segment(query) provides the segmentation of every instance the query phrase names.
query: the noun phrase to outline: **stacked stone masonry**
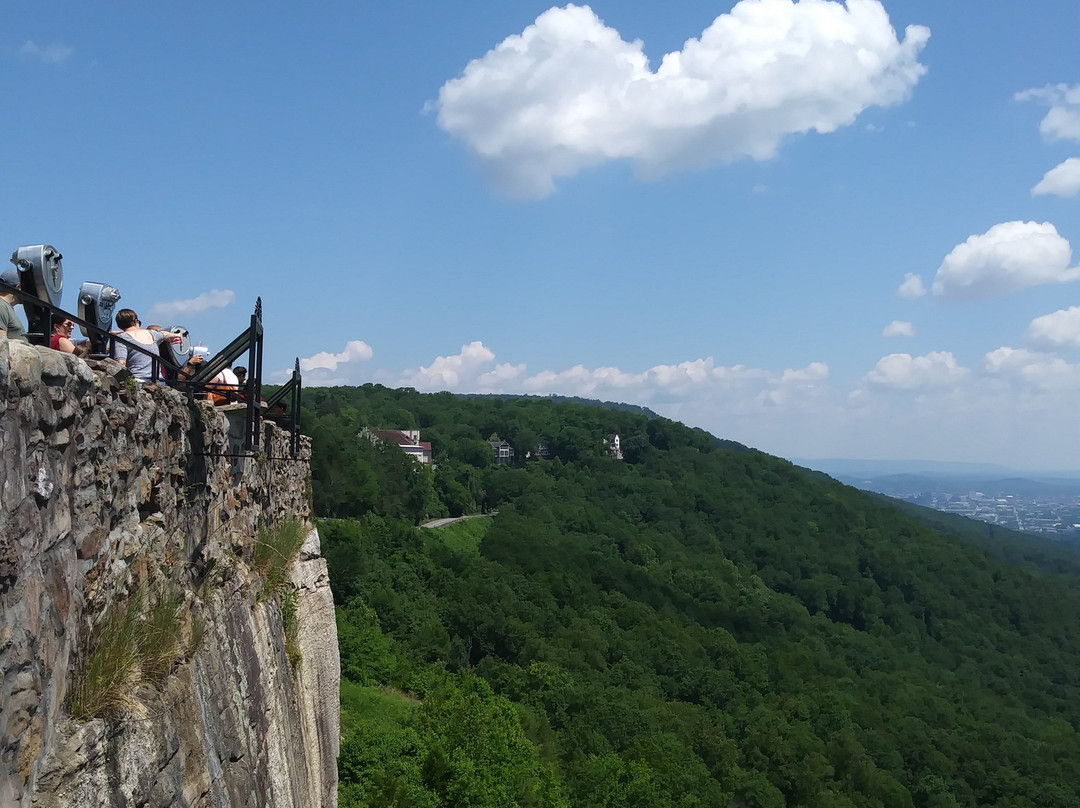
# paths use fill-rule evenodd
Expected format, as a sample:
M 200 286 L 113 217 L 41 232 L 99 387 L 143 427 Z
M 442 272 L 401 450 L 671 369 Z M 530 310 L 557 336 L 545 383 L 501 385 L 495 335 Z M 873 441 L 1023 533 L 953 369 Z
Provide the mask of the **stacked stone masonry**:
M 298 460 L 290 459 L 286 432 L 265 423 L 259 457 L 231 458 L 229 415 L 163 386 L 138 388 L 123 367 L 109 360 L 84 362 L 68 354 L 0 339 L 0 808 L 70 806 L 336 806 L 339 671 L 332 596 L 314 528 L 289 573 L 298 592 L 299 660 L 286 654 L 281 609 L 251 565 L 258 527 L 296 517 L 309 524 L 309 444 L 305 439 Z M 181 623 L 185 651 L 159 691 L 142 686 L 135 695 L 142 710 L 79 722 L 70 717 L 72 682 L 95 627 L 135 593 L 166 590 L 182 598 Z

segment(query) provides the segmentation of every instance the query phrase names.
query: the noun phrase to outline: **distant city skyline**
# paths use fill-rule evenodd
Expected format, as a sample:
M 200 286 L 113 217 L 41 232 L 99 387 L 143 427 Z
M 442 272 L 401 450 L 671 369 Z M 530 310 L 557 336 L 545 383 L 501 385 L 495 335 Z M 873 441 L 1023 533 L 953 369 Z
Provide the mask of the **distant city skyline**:
M 64 253 L 68 308 L 81 281 L 110 282 L 145 319 L 185 325 L 201 343 L 218 350 L 242 329 L 258 295 L 264 300 L 267 375 L 282 380 L 299 356 L 306 385 L 378 383 L 452 392 L 558 393 L 632 403 L 779 456 L 972 461 L 1029 469 L 1080 469 L 1080 265 L 1072 247 L 1080 236 L 1080 72 L 1074 52 L 1080 4 L 914 0 L 767 0 L 569 5 L 475 2 L 463 6 L 239 3 L 125 8 L 12 0 L 4 5 L 0 68 L 12 117 L 0 138 L 7 193 L 0 205 L 0 230 L 9 248 L 46 241 Z

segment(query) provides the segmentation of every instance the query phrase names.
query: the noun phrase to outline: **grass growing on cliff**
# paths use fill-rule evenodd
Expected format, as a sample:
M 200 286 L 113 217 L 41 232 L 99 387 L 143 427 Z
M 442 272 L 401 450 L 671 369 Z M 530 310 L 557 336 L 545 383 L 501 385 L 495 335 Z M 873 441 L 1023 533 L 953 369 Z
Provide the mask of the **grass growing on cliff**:
M 266 584 L 266 595 L 272 595 L 280 591 L 286 580 L 286 571 L 299 552 L 305 538 L 304 524 L 299 519 L 286 519 L 274 525 L 261 527 L 257 533 L 253 556 L 254 568 L 264 576 Z
M 162 597 L 151 606 L 140 622 L 139 642 L 140 652 L 140 667 L 143 679 L 159 687 L 164 683 L 178 657 L 182 655 L 181 630 L 179 615 L 182 601 L 178 594 L 170 594 Z
M 302 657 L 298 641 L 298 624 L 297 613 L 299 602 L 299 592 L 288 579 L 287 572 L 289 566 L 299 553 L 306 535 L 304 524 L 299 519 L 288 519 L 271 526 L 265 526 L 259 529 L 253 554 L 253 562 L 256 570 L 264 576 L 263 598 L 277 597 L 280 607 L 286 654 L 294 668 L 300 664 Z
M 84 662 L 77 667 L 72 687 L 71 714 L 75 718 L 84 720 L 97 717 L 115 718 L 125 714 L 143 715 L 146 711 L 138 696 L 138 685 L 143 682 L 160 689 L 182 651 L 179 611 L 181 603 L 179 596 L 168 594 L 159 598 L 144 612 L 144 592 L 140 589 L 135 592 L 122 607 L 118 604 L 107 615 L 91 636 Z

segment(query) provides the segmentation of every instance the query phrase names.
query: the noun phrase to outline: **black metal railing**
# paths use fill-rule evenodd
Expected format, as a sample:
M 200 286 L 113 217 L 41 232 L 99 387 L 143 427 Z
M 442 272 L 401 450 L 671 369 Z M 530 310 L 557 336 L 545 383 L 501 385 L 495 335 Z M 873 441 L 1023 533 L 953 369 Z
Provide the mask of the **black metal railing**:
M 262 306 L 260 296 L 257 300 L 248 328 L 230 342 L 227 346 L 201 365 L 188 382 L 193 387 L 210 391 L 246 404 L 244 447 L 246 451 L 257 451 L 259 447 L 260 427 L 262 412 L 261 404 L 263 329 L 261 320 Z M 215 386 L 214 379 L 246 352 L 248 356 L 248 369 L 243 392 L 224 389 L 219 385 Z
M 302 395 L 300 364 L 298 357 L 295 362 L 292 378 L 272 395 L 266 402 L 268 417 L 273 419 L 290 433 L 290 454 L 295 458 L 299 451 L 300 425 L 300 418 Z M 284 424 L 281 417 L 275 411 L 277 407 L 284 407 L 284 401 L 288 398 L 290 405 L 284 414 Z
M 299 423 L 302 382 L 297 358 L 291 380 L 264 403 L 261 398 L 263 345 L 262 306 L 260 296 L 256 302 L 249 326 L 223 349 L 193 370 L 188 371 L 158 354 L 157 345 L 145 346 L 130 340 L 123 340 L 126 350 L 138 352 L 150 358 L 152 379 L 163 379 L 165 383 L 194 397 L 216 394 L 228 401 L 245 404 L 244 452 L 255 454 L 259 449 L 263 408 L 272 411 L 274 407 L 283 407 L 287 395 L 290 406 L 283 419 L 279 414 L 273 419 L 290 432 L 290 451 L 294 459 L 299 453 Z M 4 287 L 3 292 L 13 294 L 25 305 L 48 311 L 50 324 L 55 318 L 65 318 L 79 325 L 84 333 L 96 336 L 108 349 L 107 354 L 91 354 L 91 358 L 115 358 L 115 344 L 122 336 L 104 329 L 20 289 Z M 219 374 L 246 352 L 248 356 L 248 372 L 242 390 L 224 386 L 215 380 Z M 27 332 L 27 338 L 31 343 L 48 347 L 51 334 Z

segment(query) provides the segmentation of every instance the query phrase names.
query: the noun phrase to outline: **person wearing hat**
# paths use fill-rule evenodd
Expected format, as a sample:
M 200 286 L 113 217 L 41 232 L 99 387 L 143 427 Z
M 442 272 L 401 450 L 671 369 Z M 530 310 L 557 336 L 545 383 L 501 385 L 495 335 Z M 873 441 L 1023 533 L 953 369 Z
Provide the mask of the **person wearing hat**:
M 17 289 L 21 288 L 18 270 L 13 267 L 0 272 L 0 336 L 13 340 L 28 342 L 25 329 L 21 321 L 15 313 L 13 307 L 20 302 L 15 295 L 7 290 L 10 288 Z

